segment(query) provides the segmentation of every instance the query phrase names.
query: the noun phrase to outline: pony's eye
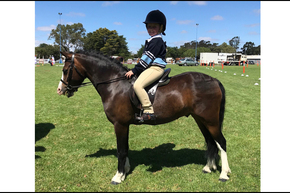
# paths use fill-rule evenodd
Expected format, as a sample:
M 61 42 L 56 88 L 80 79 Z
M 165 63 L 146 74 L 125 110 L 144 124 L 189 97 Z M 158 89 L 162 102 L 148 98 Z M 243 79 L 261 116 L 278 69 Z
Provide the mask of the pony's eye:
M 67 69 L 63 69 L 63 73 L 66 74 L 67 74 L 68 70 Z

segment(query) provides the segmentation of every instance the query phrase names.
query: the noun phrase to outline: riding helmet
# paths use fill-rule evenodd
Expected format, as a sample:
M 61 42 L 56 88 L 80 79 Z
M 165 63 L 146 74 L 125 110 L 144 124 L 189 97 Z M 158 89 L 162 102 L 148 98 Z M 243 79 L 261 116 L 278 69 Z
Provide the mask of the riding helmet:
M 147 24 L 148 23 L 157 23 L 162 24 L 164 28 L 162 34 L 165 35 L 164 31 L 166 30 L 166 19 L 165 15 L 160 11 L 158 10 L 154 10 L 150 12 L 149 12 L 147 16 L 145 21 L 143 23 Z

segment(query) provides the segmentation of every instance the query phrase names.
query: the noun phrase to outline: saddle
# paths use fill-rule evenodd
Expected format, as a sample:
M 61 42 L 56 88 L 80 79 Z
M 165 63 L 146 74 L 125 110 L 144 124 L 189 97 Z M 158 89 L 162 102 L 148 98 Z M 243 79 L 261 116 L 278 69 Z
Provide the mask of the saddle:
M 145 88 L 146 91 L 148 95 L 152 105 L 153 105 L 156 92 L 157 88 L 168 84 L 171 78 L 169 77 L 168 76 L 171 70 L 171 68 L 167 68 L 164 72 L 162 76 L 150 85 Z M 140 114 L 142 114 L 143 108 L 142 110 L 142 106 L 133 88 L 133 83 L 135 82 L 131 82 L 132 85 L 129 91 L 130 98 L 131 102 L 132 103 L 134 107 L 136 107 Z

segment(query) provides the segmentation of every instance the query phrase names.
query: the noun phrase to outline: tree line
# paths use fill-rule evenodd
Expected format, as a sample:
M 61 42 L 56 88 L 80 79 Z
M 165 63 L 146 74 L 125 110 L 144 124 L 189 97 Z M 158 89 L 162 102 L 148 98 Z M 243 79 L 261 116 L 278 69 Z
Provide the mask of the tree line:
M 38 56 L 47 58 L 51 55 L 54 55 L 56 61 L 60 56 L 59 52 L 61 47 L 62 51 L 68 51 L 72 48 L 75 52 L 81 50 L 92 50 L 99 51 L 109 56 L 121 56 L 126 60 L 129 58 L 141 58 L 144 47 L 142 44 L 136 54 L 130 53 L 127 44 L 126 38 L 122 35 L 118 35 L 117 30 L 109 30 L 106 28 L 100 28 L 92 32 L 85 34 L 86 31 L 81 23 L 77 23 L 70 25 L 64 25 L 58 24 L 57 29 L 52 29 L 49 36 L 48 40 L 54 40 L 54 45 L 49 45 L 44 43 L 35 48 L 35 55 Z M 198 60 L 201 52 L 235 53 L 239 47 L 240 43 L 240 38 L 236 36 L 230 40 L 228 45 L 225 41 L 220 45 L 205 40 L 188 42 L 178 48 L 179 47 L 167 47 L 166 57 L 178 58 L 183 57 L 190 57 L 195 58 L 195 49 L 197 43 L 197 58 Z M 260 55 L 260 45 L 256 47 L 253 42 L 246 42 L 241 49 L 241 54 L 254 55 Z

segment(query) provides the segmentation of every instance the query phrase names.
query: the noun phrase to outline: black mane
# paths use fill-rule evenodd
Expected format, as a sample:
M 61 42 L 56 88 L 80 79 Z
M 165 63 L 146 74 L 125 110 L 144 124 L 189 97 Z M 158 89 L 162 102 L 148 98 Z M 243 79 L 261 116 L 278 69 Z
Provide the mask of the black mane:
M 90 60 L 93 62 L 97 62 L 100 61 L 100 60 L 105 62 L 105 65 L 110 65 L 111 68 L 123 69 L 123 70 L 127 71 L 131 70 L 129 68 L 125 66 L 119 61 L 115 59 L 103 54 L 103 53 L 95 51 L 94 50 L 90 51 L 88 51 L 80 50 L 76 52 L 76 54 L 80 54 L 85 55 L 85 58 L 83 59 Z

